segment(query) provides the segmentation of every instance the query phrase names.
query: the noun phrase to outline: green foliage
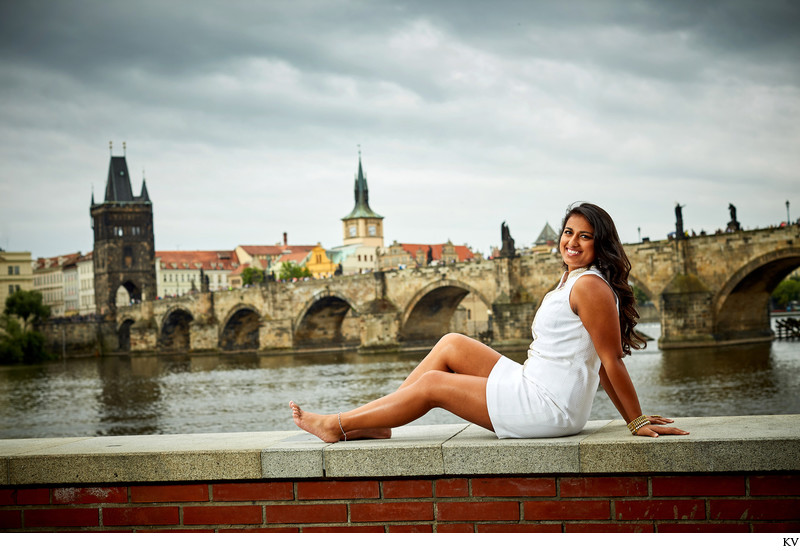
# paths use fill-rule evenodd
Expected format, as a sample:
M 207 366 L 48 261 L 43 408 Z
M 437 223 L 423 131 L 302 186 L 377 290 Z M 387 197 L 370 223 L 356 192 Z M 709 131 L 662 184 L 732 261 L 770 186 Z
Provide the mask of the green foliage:
M 251 285 L 261 283 L 265 280 L 265 276 L 264 271 L 252 267 L 248 267 L 243 270 L 242 275 L 242 281 L 244 285 Z
M 781 281 L 773 292 L 771 296 L 776 307 L 783 310 L 789 302 L 800 300 L 800 278 L 795 277 L 791 277 Z
M 49 307 L 43 304 L 41 294 L 37 292 L 20 290 L 11 295 L 7 298 L 3 314 L 0 318 L 0 364 L 8 364 L 23 363 L 30 364 L 40 362 L 50 358 L 46 350 L 46 341 L 44 335 L 35 329 L 36 325 L 49 317 Z
M 284 280 L 290 280 L 296 278 L 300 279 L 306 277 L 311 277 L 312 274 L 308 268 L 299 266 L 293 262 L 289 261 L 282 264 L 281 267 L 279 279 Z
M 645 304 L 651 302 L 648 296 L 644 292 L 643 290 L 633 284 L 631 287 L 637 304 Z
M 31 325 L 35 325 L 48 318 L 50 314 L 50 310 L 49 306 L 43 304 L 43 296 L 37 291 L 33 291 L 19 290 L 6 298 L 5 308 L 3 313 L 7 315 L 14 315 L 23 321 L 23 329 L 26 330 Z

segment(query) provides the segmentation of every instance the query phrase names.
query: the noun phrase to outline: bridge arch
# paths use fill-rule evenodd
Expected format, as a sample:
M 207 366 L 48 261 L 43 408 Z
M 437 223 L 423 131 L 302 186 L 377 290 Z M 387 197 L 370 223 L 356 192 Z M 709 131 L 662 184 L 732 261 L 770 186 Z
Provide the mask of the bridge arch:
M 257 351 L 260 347 L 259 331 L 262 324 L 262 319 L 256 308 L 250 304 L 240 303 L 231 308 L 220 327 L 219 340 L 219 349 L 228 352 Z
M 458 306 L 467 295 L 473 294 L 490 309 L 492 303 L 481 293 L 473 287 L 461 281 L 450 279 L 442 279 L 426 285 L 414 295 L 406 307 L 402 317 L 398 340 L 408 342 L 422 342 L 429 343 L 441 337 L 449 331 L 450 322 Z
M 293 325 L 294 329 L 293 340 L 295 347 L 304 348 L 315 348 L 327 346 L 337 346 L 358 344 L 360 340 L 358 321 L 359 314 L 351 304 L 349 298 L 338 292 L 333 292 L 326 288 L 317 292 L 304 304 L 295 320 Z
M 643 292 L 654 305 L 658 308 L 658 300 L 659 296 L 657 292 L 652 291 L 642 278 L 631 272 L 628 277 L 628 281 L 634 285 Z
M 750 260 L 733 274 L 715 295 L 713 300 L 715 317 L 714 333 L 725 340 L 731 340 L 757 338 L 768 338 L 772 336 L 768 309 L 770 295 L 782 280 L 800 266 L 800 247 L 792 247 L 773 251 Z
M 131 328 L 136 321 L 130 316 L 126 316 L 118 322 L 117 326 L 118 350 L 121 352 L 131 352 L 130 332 Z
M 142 299 L 142 290 L 135 282 L 130 279 L 127 279 L 114 289 L 112 298 L 113 304 L 115 304 L 117 308 L 122 307 L 129 306 L 134 303 L 140 303 Z
M 162 316 L 159 328 L 157 345 L 160 350 L 167 352 L 186 352 L 191 349 L 190 342 L 190 324 L 194 321 L 194 317 L 190 311 L 182 306 L 173 306 Z

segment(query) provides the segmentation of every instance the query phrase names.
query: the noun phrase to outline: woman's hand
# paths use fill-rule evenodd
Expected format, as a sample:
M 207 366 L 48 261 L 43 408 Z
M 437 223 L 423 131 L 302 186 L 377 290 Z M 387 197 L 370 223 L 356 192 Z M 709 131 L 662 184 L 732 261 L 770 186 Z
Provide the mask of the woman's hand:
M 669 424 L 675 421 L 672 419 L 665 418 L 659 415 L 649 415 L 647 417 L 651 424 L 658 425 L 662 425 Z
M 660 435 L 686 435 L 690 434 L 689 432 L 675 427 L 664 426 L 663 422 L 672 422 L 672 420 L 666 420 L 655 415 L 657 423 L 643 426 L 637 431 L 636 436 L 658 437 Z

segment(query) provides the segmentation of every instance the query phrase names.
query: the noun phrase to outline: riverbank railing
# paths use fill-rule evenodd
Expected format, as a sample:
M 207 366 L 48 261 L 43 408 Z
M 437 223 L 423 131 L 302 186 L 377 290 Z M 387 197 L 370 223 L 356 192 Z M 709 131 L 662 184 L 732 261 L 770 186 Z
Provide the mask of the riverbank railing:
M 776 325 L 777 330 L 776 333 L 777 340 L 793 340 L 800 339 L 800 320 L 796 318 L 787 318 L 783 319 L 777 320 Z

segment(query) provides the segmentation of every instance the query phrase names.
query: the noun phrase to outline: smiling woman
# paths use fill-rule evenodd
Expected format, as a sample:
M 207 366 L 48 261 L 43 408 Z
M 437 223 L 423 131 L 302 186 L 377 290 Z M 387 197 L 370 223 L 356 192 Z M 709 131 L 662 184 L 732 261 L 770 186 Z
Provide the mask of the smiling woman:
M 632 331 L 636 321 L 633 294 L 627 282 L 630 265 L 621 244 L 613 221 L 605 211 L 593 204 L 583 203 L 570 208 L 563 220 L 560 250 L 566 270 L 556 288 L 544 297 L 532 325 L 533 339 L 523 366 L 477 341 L 458 334 L 445 335 L 404 381 L 397 391 L 348 412 L 324 415 L 304 411 L 294 402 L 289 403 L 297 426 L 327 442 L 361 438 L 386 438 L 391 436 L 391 429 L 413 421 L 436 407 L 446 409 L 464 419 L 493 431 L 501 438 L 526 438 L 566 436 L 580 432 L 588 420 L 598 383 L 602 384 L 612 402 L 625 419 L 632 434 L 656 437 L 662 434 L 688 434 L 680 429 L 663 426 L 673 421 L 654 415 L 642 415 L 637 395 L 622 359 L 633 348 L 639 348 L 645 343 Z
M 584 216 L 577 213 L 569 217 L 565 224 L 561 235 L 560 244 L 560 251 L 565 264 L 567 265 L 568 271 L 590 265 L 594 260 L 595 256 L 594 247 L 594 230 L 592 226 Z

